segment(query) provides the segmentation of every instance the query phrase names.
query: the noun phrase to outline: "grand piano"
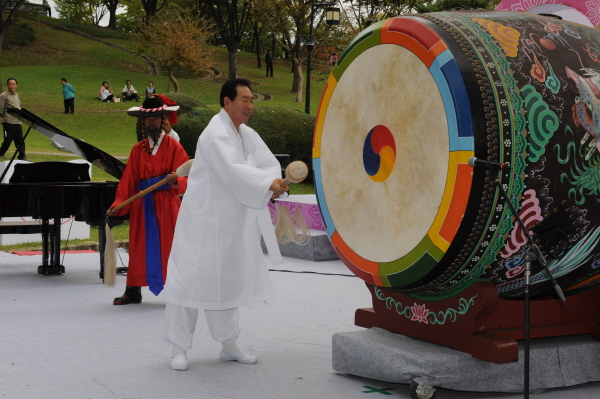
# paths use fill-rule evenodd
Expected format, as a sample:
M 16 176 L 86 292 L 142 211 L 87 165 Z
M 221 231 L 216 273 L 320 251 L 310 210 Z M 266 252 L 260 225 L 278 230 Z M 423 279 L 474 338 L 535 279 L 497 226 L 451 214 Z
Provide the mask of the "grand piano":
M 9 183 L 0 184 L 0 217 L 19 216 L 29 216 L 41 220 L 40 229 L 42 236 L 42 264 L 38 268 L 39 274 L 60 274 L 65 272 L 64 266 L 60 264 L 60 219 L 73 216 L 76 221 L 83 221 L 89 225 L 98 227 L 100 260 L 100 279 L 104 277 L 104 259 L 106 211 L 114 201 L 117 186 L 125 168 L 125 164 L 103 151 L 83 141 L 69 135 L 25 109 L 8 108 L 7 111 L 29 127 L 25 136 L 33 128 L 69 151 L 95 165 L 117 179 L 117 181 L 99 182 L 91 182 L 88 164 L 77 164 L 66 162 L 53 162 L 19 163 L 14 165 L 14 171 Z M 108 221 L 110 227 L 120 224 L 128 217 L 117 218 L 111 217 Z

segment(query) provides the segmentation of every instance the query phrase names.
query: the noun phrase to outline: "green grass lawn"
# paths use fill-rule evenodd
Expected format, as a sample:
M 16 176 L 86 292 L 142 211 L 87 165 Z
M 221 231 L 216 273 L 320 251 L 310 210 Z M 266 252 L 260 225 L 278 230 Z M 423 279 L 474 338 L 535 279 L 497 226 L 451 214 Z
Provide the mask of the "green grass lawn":
M 127 157 L 136 140 L 135 119 L 126 115 L 126 109 L 141 103 L 102 103 L 96 98 L 102 81 L 108 81 L 115 93 L 119 93 L 129 78 L 139 93 L 144 93 L 148 81 L 153 81 L 158 93 L 167 93 L 168 77 L 149 75 L 145 61 L 128 53 L 75 34 L 52 28 L 40 22 L 26 21 L 33 27 L 37 40 L 34 44 L 24 47 L 15 46 L 0 53 L 0 79 L 6 91 L 6 78 L 13 77 L 18 80 L 17 92 L 21 95 L 22 106 L 68 134 L 91 144 L 116 157 Z M 293 102 L 291 65 L 288 60 L 275 59 L 274 78 L 265 78 L 265 67 L 257 68 L 256 54 L 238 52 L 238 76 L 251 80 L 255 91 L 272 95 L 272 100 L 255 103 L 256 107 L 273 106 L 286 107 L 304 111 L 305 104 Z M 198 78 L 178 78 L 181 93 L 195 97 L 211 108 L 218 109 L 220 85 Z M 32 129 L 27 138 L 27 157 L 33 162 L 77 159 L 73 156 L 52 155 L 59 152 L 44 135 Z M 317 64 L 312 72 L 315 79 L 311 81 L 311 114 L 316 115 L 328 72 L 328 66 Z M 61 78 L 66 78 L 76 89 L 75 115 L 64 115 Z M 214 67 L 226 75 L 228 70 L 226 49 L 219 47 L 215 49 Z M 314 194 L 314 187 L 310 184 L 292 185 L 292 194 Z M 95 181 L 116 180 L 94 166 L 91 177 Z M 121 39 L 103 39 L 134 51 L 137 47 L 133 41 Z M 14 146 L 6 154 L 7 159 L 13 155 Z M 92 230 L 91 239 L 96 241 L 97 233 Z M 120 234 L 127 237 L 126 226 Z M 0 246 L 1 252 L 8 249 Z

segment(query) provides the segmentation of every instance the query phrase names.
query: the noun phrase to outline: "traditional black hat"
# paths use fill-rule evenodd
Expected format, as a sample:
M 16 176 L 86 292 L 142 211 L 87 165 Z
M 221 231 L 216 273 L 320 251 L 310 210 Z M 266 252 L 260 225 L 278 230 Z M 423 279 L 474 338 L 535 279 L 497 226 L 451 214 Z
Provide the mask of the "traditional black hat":
M 149 97 L 145 99 L 141 107 L 132 107 L 127 111 L 128 115 L 136 117 L 149 117 L 160 116 L 168 114 L 177 111 L 179 108 L 179 106 L 169 106 L 165 105 L 163 101 L 159 97 L 155 96 L 156 97 Z

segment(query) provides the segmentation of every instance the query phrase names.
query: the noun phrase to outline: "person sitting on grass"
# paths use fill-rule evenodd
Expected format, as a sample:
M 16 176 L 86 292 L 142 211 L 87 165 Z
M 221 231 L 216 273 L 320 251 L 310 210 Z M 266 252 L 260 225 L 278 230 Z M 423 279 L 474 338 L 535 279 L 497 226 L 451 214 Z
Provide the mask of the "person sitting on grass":
M 98 99 L 102 100 L 102 95 L 103 93 L 106 89 L 108 85 L 108 82 L 104 81 L 99 91 Z
M 130 80 L 127 80 L 125 85 L 123 89 L 122 90 L 122 97 L 124 101 L 132 100 L 139 101 L 140 98 L 136 91 L 132 85 Z
M 102 93 L 101 97 L 101 101 L 104 102 L 113 102 L 114 97 L 113 95 L 113 91 L 112 91 L 110 86 L 107 85 Z

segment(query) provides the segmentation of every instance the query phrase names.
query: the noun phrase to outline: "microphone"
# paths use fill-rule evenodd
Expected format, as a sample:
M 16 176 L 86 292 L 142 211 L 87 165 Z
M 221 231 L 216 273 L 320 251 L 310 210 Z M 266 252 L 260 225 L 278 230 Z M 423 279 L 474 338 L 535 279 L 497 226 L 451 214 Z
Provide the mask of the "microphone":
M 486 169 L 495 170 L 500 170 L 509 169 L 509 166 L 505 163 L 500 163 L 491 161 L 481 160 L 475 157 L 472 157 L 468 159 L 468 165 L 472 167 L 478 166 L 482 166 L 486 168 Z

